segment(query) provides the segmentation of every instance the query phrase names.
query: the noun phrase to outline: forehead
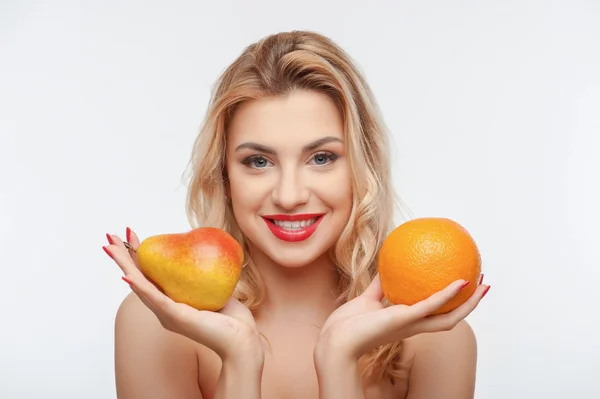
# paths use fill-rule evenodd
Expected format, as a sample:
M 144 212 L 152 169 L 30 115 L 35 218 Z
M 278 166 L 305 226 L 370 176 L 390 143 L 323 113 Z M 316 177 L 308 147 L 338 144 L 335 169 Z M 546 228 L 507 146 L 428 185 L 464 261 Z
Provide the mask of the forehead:
M 319 92 L 302 90 L 295 90 L 288 95 L 251 100 L 244 103 L 237 108 L 229 127 L 228 136 L 228 145 L 234 146 L 242 142 L 249 141 L 259 142 L 274 146 L 285 146 L 302 145 L 326 136 L 338 137 L 343 139 L 343 121 L 335 103 L 329 96 Z

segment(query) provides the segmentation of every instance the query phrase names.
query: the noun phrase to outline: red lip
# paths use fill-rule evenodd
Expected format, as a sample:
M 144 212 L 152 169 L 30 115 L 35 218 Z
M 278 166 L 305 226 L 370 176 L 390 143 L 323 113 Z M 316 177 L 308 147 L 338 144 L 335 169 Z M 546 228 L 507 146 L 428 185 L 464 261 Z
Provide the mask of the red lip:
M 268 227 L 275 237 L 283 241 L 292 242 L 299 242 L 308 239 L 316 230 L 323 218 L 321 214 L 306 214 L 302 215 L 274 215 L 262 216 Z M 272 220 L 287 220 L 291 221 L 296 220 L 301 220 L 312 219 L 317 217 L 317 220 L 311 225 L 304 228 L 293 230 L 287 230 L 274 224 Z
M 307 220 L 316 218 L 324 215 L 324 213 L 313 213 L 309 214 L 293 214 L 295 215 L 284 214 L 262 215 L 263 218 L 271 219 L 275 220 L 284 221 L 290 221 Z

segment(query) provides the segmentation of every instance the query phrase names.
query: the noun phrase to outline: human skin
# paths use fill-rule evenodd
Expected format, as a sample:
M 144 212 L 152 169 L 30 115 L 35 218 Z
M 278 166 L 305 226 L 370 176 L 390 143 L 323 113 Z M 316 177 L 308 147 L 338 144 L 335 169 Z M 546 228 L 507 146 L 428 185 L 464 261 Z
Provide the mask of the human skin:
M 121 305 L 116 319 L 116 378 L 119 398 L 156 398 L 165 396 L 183 398 L 260 398 L 435 398 L 464 399 L 473 397 L 476 362 L 476 343 L 474 334 L 464 319 L 477 305 L 489 287 L 481 284 L 467 303 L 449 314 L 433 317 L 427 314 L 456 294 L 465 282 L 459 280 L 427 300 L 411 307 L 393 306 L 385 309 L 381 303 L 382 294 L 377 275 L 363 295 L 341 306 L 337 301 L 338 272 L 326 252 L 333 246 L 349 219 L 352 206 L 351 170 L 346 149 L 343 122 L 336 106 L 325 94 L 296 90 L 288 95 L 249 101 L 237 108 L 228 132 L 226 152 L 227 192 L 237 222 L 248 241 L 252 258 L 259 268 L 267 288 L 266 298 L 254 317 L 236 300 L 222 311 L 210 315 L 174 304 L 144 278 L 135 265 L 135 254 L 125 248 L 119 237 L 111 235 L 112 244 L 105 248 L 124 272 L 134 291 Z M 406 342 L 401 357 L 412 360 L 408 380 L 393 385 L 386 379 L 371 384 L 360 377 L 360 356 L 368 350 L 401 339 Z M 267 215 L 321 214 L 322 218 L 312 236 L 300 242 L 284 241 L 274 235 L 265 220 Z M 128 241 L 135 248 L 140 242 L 132 232 Z

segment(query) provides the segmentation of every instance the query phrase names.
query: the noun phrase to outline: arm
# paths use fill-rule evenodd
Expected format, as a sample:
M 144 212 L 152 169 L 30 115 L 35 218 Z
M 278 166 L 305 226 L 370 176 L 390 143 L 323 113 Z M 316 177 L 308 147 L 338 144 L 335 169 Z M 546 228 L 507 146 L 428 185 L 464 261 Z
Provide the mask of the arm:
M 214 399 L 240 398 L 257 399 L 261 399 L 261 383 L 264 359 L 253 354 L 249 354 L 245 360 L 233 361 L 225 361 L 222 367 Z
M 464 320 L 475 308 L 489 289 L 489 285 L 479 285 L 467 301 L 448 313 L 436 315 L 431 314 L 446 303 L 466 286 L 465 280 L 457 280 L 424 300 L 410 306 L 400 305 L 384 307 L 381 301 L 383 296 L 378 275 L 362 294 L 339 307 L 329 316 L 321 330 L 314 354 L 320 393 L 322 399 L 343 398 L 363 399 L 362 384 L 357 372 L 357 363 L 360 356 L 370 350 L 391 342 L 396 342 L 423 334 L 423 338 L 415 338 L 414 342 L 421 342 L 419 365 L 414 365 L 410 384 L 414 383 L 413 393 L 408 399 L 440 398 L 449 399 L 472 398 L 473 392 L 476 349 L 474 337 Z
M 329 399 L 363 399 L 365 398 L 361 381 L 358 370 L 358 362 L 354 359 L 343 355 L 344 351 L 336 347 L 327 343 L 321 343 L 315 349 L 314 358 L 315 368 L 317 375 L 319 390 L 319 397 Z
M 472 399 L 474 395 L 476 373 L 477 351 L 476 338 L 471 328 L 466 321 L 461 321 L 455 328 L 449 331 L 430 334 L 422 334 L 411 338 L 416 355 L 409 379 L 409 390 L 407 399 L 428 399 L 432 398 L 457 399 Z
M 160 398 L 202 399 L 202 395 L 198 383 L 198 364 L 195 352 L 190 340 L 184 337 L 166 330 L 162 327 L 152 312 L 132 293 L 127 296 L 119 308 L 115 319 L 115 372 L 117 396 L 119 399 Z
M 472 399 L 474 395 L 476 373 L 477 347 L 475 335 L 467 322 L 462 320 L 451 331 L 417 335 L 408 339 L 408 343 L 416 353 L 414 363 L 411 369 L 409 381 L 409 391 L 406 399 Z M 340 356 L 341 351 L 331 347 L 329 351 L 323 348 L 315 352 L 315 365 L 319 382 L 319 397 L 324 398 L 331 398 L 364 399 L 364 395 L 357 369 L 357 363 L 349 359 Z
M 232 398 L 259 399 L 264 358 L 264 352 L 253 316 L 248 308 L 231 296 L 219 312 L 198 310 L 182 303 L 177 303 L 163 293 L 144 276 L 130 254 L 139 244 L 137 236 L 131 231 L 131 244 L 127 248 L 119 237 L 107 235 L 110 245 L 102 248 L 119 266 L 125 274 L 123 278 L 133 290 L 119 308 L 115 326 L 115 366 L 118 398 L 201 398 L 202 394 L 198 381 L 198 366 L 197 343 L 210 350 L 220 357 L 222 364 L 214 399 L 225 399 Z
M 195 348 L 192 341 L 185 337 L 167 330 L 162 327 L 154 314 L 133 294 L 129 294 L 121 305 L 117 313 L 115 327 L 115 366 L 117 394 L 119 399 L 158 398 L 203 399 L 198 380 L 199 371 Z M 258 352 L 223 361 L 214 399 L 247 397 L 253 399 L 248 393 L 253 392 L 257 394 L 256 398 L 260 398 L 260 388 L 263 360 Z

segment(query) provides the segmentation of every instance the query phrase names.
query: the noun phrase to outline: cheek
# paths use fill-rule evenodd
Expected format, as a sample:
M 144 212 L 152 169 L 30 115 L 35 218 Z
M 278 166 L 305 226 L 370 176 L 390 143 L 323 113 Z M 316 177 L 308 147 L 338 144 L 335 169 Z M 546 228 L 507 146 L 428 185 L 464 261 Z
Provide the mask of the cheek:
M 348 213 L 350 212 L 352 204 L 352 187 L 349 173 L 344 169 L 327 179 L 314 179 L 313 182 L 319 182 L 315 187 L 315 191 L 321 199 L 323 201 L 327 203 L 334 211 Z
M 266 193 L 264 184 L 261 184 L 259 180 L 245 174 L 236 173 L 235 168 L 229 176 L 229 188 L 232 204 L 235 212 L 240 214 L 235 217 L 242 217 L 244 216 L 240 213 L 245 210 L 255 210 L 261 207 L 261 205 L 264 201 Z
M 243 200 L 243 196 L 245 189 L 246 184 L 244 184 L 244 180 L 241 172 L 239 169 L 239 165 L 235 164 L 227 163 L 228 185 L 228 189 L 233 203 L 239 202 L 240 199 Z

